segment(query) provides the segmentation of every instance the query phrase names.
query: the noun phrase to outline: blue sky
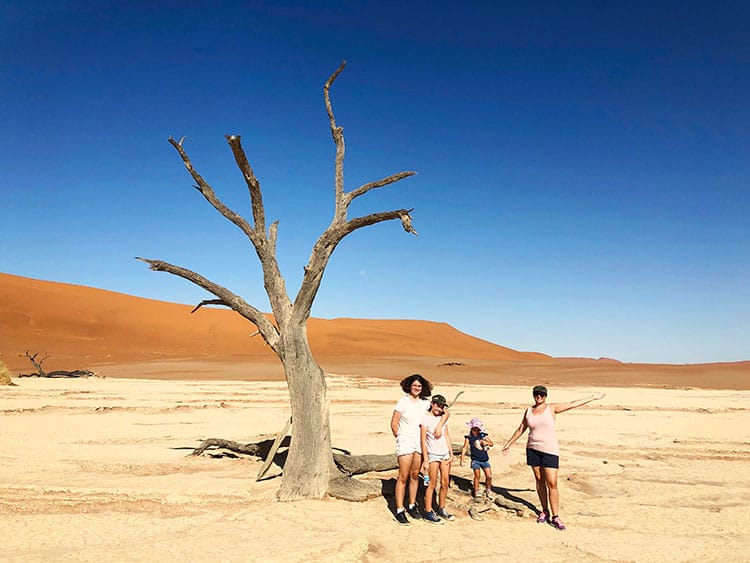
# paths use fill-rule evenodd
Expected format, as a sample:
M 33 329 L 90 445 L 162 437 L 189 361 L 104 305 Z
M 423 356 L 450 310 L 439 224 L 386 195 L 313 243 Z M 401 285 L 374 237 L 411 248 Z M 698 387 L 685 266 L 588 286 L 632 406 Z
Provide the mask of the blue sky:
M 401 170 L 416 170 L 419 175 L 356 200 L 354 215 L 412 206 L 417 237 L 405 234 L 398 223 L 381 224 L 348 236 L 335 252 L 312 312 L 315 317 L 410 318 L 447 322 L 462 331 L 509 347 L 561 356 L 611 357 L 630 362 L 688 363 L 750 359 L 750 38 L 750 4 L 743 2 L 597 2 L 533 3 L 349 2 L 0 2 L 0 184 L 2 208 L 0 272 L 85 285 L 161 300 L 193 304 L 208 296 L 182 279 L 150 271 L 133 256 L 162 259 L 193 269 L 268 310 L 255 254 L 241 234 L 201 199 L 167 138 L 186 136 L 185 146 L 196 167 L 229 206 L 250 217 L 247 193 L 223 135 L 239 134 L 262 185 L 269 220 L 279 219 L 279 259 L 291 291 L 296 291 L 313 242 L 331 219 L 334 148 L 322 99 L 322 84 L 344 58 L 349 64 L 332 89 L 333 108 L 347 139 L 346 181 L 348 189 Z

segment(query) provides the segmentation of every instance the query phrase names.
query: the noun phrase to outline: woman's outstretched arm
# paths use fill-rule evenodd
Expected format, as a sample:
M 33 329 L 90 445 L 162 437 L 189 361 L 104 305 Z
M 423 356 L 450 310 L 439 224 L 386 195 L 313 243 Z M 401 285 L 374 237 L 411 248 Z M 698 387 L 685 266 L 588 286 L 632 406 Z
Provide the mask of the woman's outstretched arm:
M 555 413 L 561 413 L 587 404 L 595 400 L 599 400 L 603 398 L 607 393 L 599 393 L 586 398 L 566 403 L 557 403 L 552 405 Z

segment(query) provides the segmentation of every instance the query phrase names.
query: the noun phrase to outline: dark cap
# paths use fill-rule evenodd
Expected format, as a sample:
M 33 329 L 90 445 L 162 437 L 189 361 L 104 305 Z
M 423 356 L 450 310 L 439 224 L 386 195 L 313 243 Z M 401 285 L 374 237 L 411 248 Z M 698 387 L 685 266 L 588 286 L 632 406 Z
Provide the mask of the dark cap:
M 437 404 L 437 405 L 442 407 L 446 405 L 447 403 L 445 397 L 439 394 L 435 394 L 437 395 L 432 396 L 431 402 Z
M 533 395 L 540 395 L 547 396 L 548 392 L 546 387 L 542 385 L 538 385 L 533 388 Z

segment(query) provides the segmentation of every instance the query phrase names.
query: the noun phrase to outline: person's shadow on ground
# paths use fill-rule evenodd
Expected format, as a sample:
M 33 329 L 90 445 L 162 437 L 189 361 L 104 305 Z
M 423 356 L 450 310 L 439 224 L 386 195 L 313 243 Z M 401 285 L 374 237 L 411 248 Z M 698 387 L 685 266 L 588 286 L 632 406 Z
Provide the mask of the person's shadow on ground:
M 534 493 L 535 491 L 531 489 L 512 489 L 493 485 L 492 490 L 494 494 L 499 495 L 510 502 L 525 507 L 538 515 L 539 511 L 535 505 L 531 502 L 522 497 L 518 496 L 513 493 Z M 396 478 L 381 479 L 381 494 L 387 505 L 388 510 L 395 515 L 396 508 L 395 495 Z M 452 486 L 465 493 L 470 496 L 473 488 L 473 480 L 462 477 L 451 475 Z M 420 479 L 417 497 L 417 506 L 423 508 L 425 488 Z M 407 495 L 408 493 L 408 483 L 407 485 Z

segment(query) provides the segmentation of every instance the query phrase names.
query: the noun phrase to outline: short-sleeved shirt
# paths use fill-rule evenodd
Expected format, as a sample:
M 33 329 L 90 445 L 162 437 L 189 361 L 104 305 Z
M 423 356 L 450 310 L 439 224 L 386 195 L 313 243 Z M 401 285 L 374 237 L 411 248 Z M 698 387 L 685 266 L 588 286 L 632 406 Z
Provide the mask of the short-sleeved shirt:
M 469 440 L 470 448 L 470 454 L 471 460 L 476 461 L 480 461 L 484 462 L 489 461 L 489 455 L 487 451 L 478 443 L 482 439 L 480 435 L 474 435 L 470 433 L 464 437 Z
M 420 422 L 429 409 L 430 401 L 426 399 L 420 399 L 414 402 L 410 396 L 406 396 L 398 401 L 394 410 L 401 415 L 398 424 L 396 450 L 397 455 L 403 455 L 421 452 L 420 437 Z
M 433 455 L 445 455 L 451 453 L 446 438 L 446 434 L 442 434 L 440 438 L 435 438 L 434 433 L 435 429 L 440 421 L 441 417 L 436 416 L 431 413 L 427 413 L 423 418 L 421 424 L 426 430 L 427 453 Z

